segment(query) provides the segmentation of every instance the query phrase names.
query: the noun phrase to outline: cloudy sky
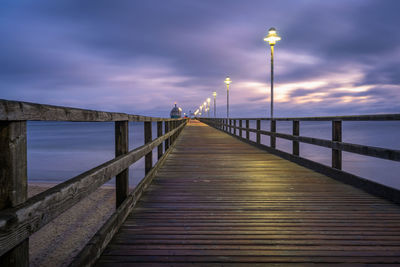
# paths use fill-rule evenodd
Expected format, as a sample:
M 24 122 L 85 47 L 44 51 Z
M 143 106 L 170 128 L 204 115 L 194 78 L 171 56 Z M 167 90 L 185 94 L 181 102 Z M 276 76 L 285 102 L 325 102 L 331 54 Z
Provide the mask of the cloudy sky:
M 217 90 L 218 116 L 226 116 L 226 90 L 223 81 L 228 74 L 233 81 L 230 92 L 231 116 L 269 116 L 270 88 L 269 48 L 263 40 L 269 28 L 274 26 L 283 39 L 275 47 L 275 116 L 307 116 L 384 113 L 400 113 L 400 0 L 302 0 L 298 1 L 220 0 L 90 0 L 3 0 L 0 9 L 0 98 L 7 99 L 156 116 L 167 116 L 175 100 L 185 111 L 192 110 Z

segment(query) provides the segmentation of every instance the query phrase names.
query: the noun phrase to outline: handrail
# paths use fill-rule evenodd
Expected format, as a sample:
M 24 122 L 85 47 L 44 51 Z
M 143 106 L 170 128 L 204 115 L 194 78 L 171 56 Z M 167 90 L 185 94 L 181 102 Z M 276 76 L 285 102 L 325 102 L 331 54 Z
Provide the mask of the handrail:
M 400 114 L 371 114 L 369 115 L 359 115 L 337 116 L 332 116 L 310 117 L 283 117 L 273 118 L 273 120 L 278 121 L 296 121 L 294 120 L 301 121 L 333 121 L 337 120 L 346 121 L 383 121 L 396 120 L 400 120 Z M 239 118 L 232 118 L 230 119 L 241 120 L 266 120 L 271 121 L 271 118 L 243 118 L 237 117 Z M 218 119 L 227 119 L 225 118 L 215 118 Z
M 259 130 L 248 128 L 232 126 L 233 129 L 242 130 L 261 134 L 280 138 L 293 141 L 310 144 L 323 147 L 330 148 L 357 154 L 367 156 L 396 161 L 400 161 L 400 150 L 389 149 L 371 146 L 340 142 L 317 138 L 312 137 L 289 135 L 291 134 L 280 133 L 263 130 Z
M 115 176 L 116 180 L 116 201 L 117 209 L 110 218 L 115 218 L 124 206 L 124 216 L 134 207 L 134 197 L 140 196 L 145 188 L 141 183 L 134 189 L 134 196 L 128 193 L 129 166 L 145 156 L 145 163 L 146 183 L 151 182 L 150 175 L 161 165 L 160 161 L 153 167 L 152 160 L 152 150 L 158 148 L 158 160 L 165 158 L 172 148 L 175 141 L 187 123 L 186 119 L 157 118 L 119 113 L 98 111 L 14 101 L 0 100 L 0 179 L 3 188 L 0 192 L 0 250 L 1 262 L 12 262 L 16 265 L 28 265 L 27 238 L 48 223 Z M 27 200 L 27 178 L 26 129 L 28 120 L 55 121 L 115 122 L 115 145 L 116 157 L 102 164 L 51 188 Z M 144 130 L 145 144 L 128 152 L 129 121 L 144 122 Z M 152 122 L 157 122 L 157 138 L 152 140 Z M 107 222 L 113 224 L 115 233 L 119 226 L 118 222 L 110 220 Z M 126 205 L 127 200 L 130 204 L 128 209 Z M 7 253 L 12 250 L 17 253 Z M 8 257 L 14 257 L 11 261 Z M 164 122 L 164 133 L 162 131 Z
M 109 112 L 92 110 L 67 107 L 50 105 L 46 105 L 28 102 L 12 101 L 0 99 L 0 121 L 65 121 L 94 122 L 117 121 L 130 121 L 135 122 L 158 121 L 174 121 L 175 119 L 150 117 L 146 116 L 134 115 L 123 113 Z
M 366 191 L 389 199 L 400 204 L 400 191 L 365 179 L 346 172 L 342 171 L 342 151 L 399 162 L 400 160 L 400 150 L 385 148 L 342 142 L 342 121 L 400 121 L 400 114 L 380 114 L 378 115 L 342 116 L 320 117 L 278 118 L 271 119 L 267 118 L 198 118 L 199 120 L 227 133 L 239 138 L 244 141 L 259 147 L 283 157 L 319 171 L 332 177 L 348 183 L 356 184 L 360 187 L 368 187 Z M 332 125 L 332 139 L 328 140 L 300 135 L 300 121 L 331 121 Z M 331 167 L 313 161 L 300 156 L 300 148 L 299 143 L 305 143 L 332 149 L 332 158 Z M 280 138 L 292 141 L 292 153 L 285 152 L 276 148 L 276 138 Z M 276 121 L 292 121 L 292 134 L 282 133 L 276 131 Z M 261 120 L 269 120 L 271 125 L 270 131 L 261 130 Z M 261 144 L 261 135 L 266 135 L 270 136 L 270 146 Z M 250 140 L 250 132 L 256 133 L 256 141 Z M 250 121 L 256 121 L 256 128 L 250 128 Z M 247 135 L 243 138 L 243 132 Z M 245 127 L 242 126 L 245 121 Z

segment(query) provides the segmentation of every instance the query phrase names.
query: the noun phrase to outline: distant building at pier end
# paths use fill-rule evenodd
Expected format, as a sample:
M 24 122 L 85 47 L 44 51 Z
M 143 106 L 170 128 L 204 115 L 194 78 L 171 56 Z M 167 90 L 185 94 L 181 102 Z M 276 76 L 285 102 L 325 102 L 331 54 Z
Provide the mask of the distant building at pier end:
M 178 105 L 175 103 L 173 108 L 172 109 L 170 113 L 170 117 L 173 118 L 181 118 L 182 113 L 182 109 L 176 106 Z

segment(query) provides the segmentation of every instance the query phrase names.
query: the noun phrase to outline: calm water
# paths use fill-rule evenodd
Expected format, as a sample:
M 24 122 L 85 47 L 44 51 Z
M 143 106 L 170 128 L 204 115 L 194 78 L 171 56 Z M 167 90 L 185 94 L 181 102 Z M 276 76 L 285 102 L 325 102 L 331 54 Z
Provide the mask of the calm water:
M 114 123 L 52 122 L 28 122 L 28 176 L 30 182 L 61 182 L 73 177 L 114 157 Z M 359 144 L 394 149 L 400 149 L 400 143 L 398 136 L 400 129 L 400 122 L 343 122 L 343 142 Z M 348 172 L 393 187 L 400 189 L 400 163 L 343 152 L 343 169 Z M 331 122 L 301 122 L 299 135 L 327 139 L 331 139 Z M 331 161 L 331 150 L 329 149 L 306 144 L 300 144 L 300 155 L 329 166 Z M 144 134 L 143 123 L 130 123 L 130 150 L 144 144 Z M 130 185 L 134 187 L 144 176 L 144 160 L 142 159 L 130 167 Z M 291 122 L 281 122 L 277 121 L 277 132 L 292 133 Z M 277 148 L 287 152 L 291 152 L 291 142 L 277 138 Z M 262 121 L 261 129 L 269 130 L 269 121 Z M 260 142 L 269 145 L 269 137 L 263 135 Z M 153 123 L 153 138 L 156 138 L 156 124 Z M 153 153 L 153 162 L 156 163 L 156 149 Z M 250 138 L 255 141 L 255 134 L 251 132 Z M 255 128 L 255 123 L 251 122 L 250 127 Z M 108 183 L 113 185 L 113 180 Z

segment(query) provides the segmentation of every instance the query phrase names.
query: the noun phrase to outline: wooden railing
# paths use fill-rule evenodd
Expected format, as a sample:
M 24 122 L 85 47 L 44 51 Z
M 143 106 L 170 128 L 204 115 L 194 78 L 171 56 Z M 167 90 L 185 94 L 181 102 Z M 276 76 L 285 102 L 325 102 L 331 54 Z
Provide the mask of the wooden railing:
M 199 118 L 201 121 L 230 134 L 248 143 L 249 143 L 285 158 L 315 170 L 346 183 L 354 185 L 364 190 L 376 195 L 381 196 L 397 203 L 400 203 L 400 191 L 357 176 L 349 173 L 342 170 L 342 151 L 394 161 L 400 161 L 400 150 L 391 149 L 348 143 L 342 142 L 342 121 L 400 121 L 400 114 L 383 114 L 381 115 L 342 116 L 332 117 L 311 117 L 289 118 L 276 118 L 272 120 L 268 118 L 232 118 L 228 119 L 224 118 Z M 333 124 L 331 128 L 332 134 L 332 139 L 330 140 L 304 136 L 300 135 L 300 121 L 329 121 Z M 304 143 L 332 149 L 331 167 L 307 159 L 300 156 L 300 150 L 299 143 Z M 276 138 L 280 138 L 292 141 L 292 154 L 276 149 Z M 292 134 L 280 133 L 276 131 L 276 121 L 292 121 Z M 261 135 L 265 135 L 270 136 L 270 147 L 261 143 Z M 261 130 L 261 121 L 270 121 L 270 131 Z M 256 134 L 255 141 L 250 140 L 250 131 Z M 250 121 L 255 121 L 256 128 L 250 128 Z
M 35 232 L 94 191 L 113 177 L 116 177 L 116 210 L 112 215 L 75 259 L 72 264 L 76 266 L 91 265 L 101 253 L 135 205 L 144 190 L 150 183 L 157 169 L 161 166 L 187 121 L 183 119 L 167 119 L 132 115 L 121 113 L 105 112 L 4 100 L 0 100 L 0 257 L 0 266 L 29 266 L 28 242 L 29 236 Z M 27 200 L 27 138 L 26 133 L 27 121 L 46 121 L 115 122 L 115 158 L 62 183 L 55 186 Z M 128 122 L 144 122 L 144 145 L 130 151 L 128 141 L 129 131 Z M 129 192 L 129 166 L 137 161 L 145 156 L 145 176 L 130 194 Z M 157 122 L 157 138 L 152 141 L 152 122 Z M 157 147 L 158 161 L 153 167 L 152 151 Z

